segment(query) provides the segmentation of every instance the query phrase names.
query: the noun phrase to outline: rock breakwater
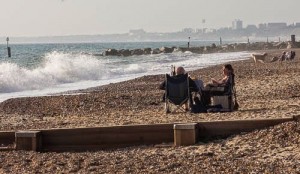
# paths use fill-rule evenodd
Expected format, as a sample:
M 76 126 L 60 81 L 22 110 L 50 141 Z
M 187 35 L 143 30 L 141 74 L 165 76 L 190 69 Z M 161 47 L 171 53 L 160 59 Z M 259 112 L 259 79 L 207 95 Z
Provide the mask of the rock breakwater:
M 193 53 L 202 54 L 212 53 L 227 52 L 243 51 L 260 50 L 280 49 L 284 49 L 299 48 L 300 46 L 300 42 L 292 42 L 288 41 L 290 42 L 265 42 L 243 43 L 238 43 L 219 45 L 213 44 L 209 46 L 189 47 L 169 47 L 153 48 L 155 49 L 149 48 L 131 49 L 123 49 L 119 50 L 111 48 L 106 50 L 101 54 L 99 55 L 106 56 L 125 56 L 123 57 L 138 55 L 160 54 L 163 53 L 184 52 L 188 51 Z

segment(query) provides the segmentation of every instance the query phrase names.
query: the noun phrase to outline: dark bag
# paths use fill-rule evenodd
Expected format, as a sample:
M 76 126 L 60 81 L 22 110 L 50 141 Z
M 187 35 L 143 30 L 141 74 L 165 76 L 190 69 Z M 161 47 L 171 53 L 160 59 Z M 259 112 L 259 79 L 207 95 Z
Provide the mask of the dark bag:
M 191 107 L 191 112 L 194 113 L 205 113 L 207 112 L 207 108 L 206 107 L 201 100 L 197 97 L 194 98 L 195 104 L 194 103 Z
M 217 104 L 219 105 L 214 105 L 209 107 L 207 110 L 208 114 L 209 113 L 221 112 L 223 108 L 221 104 Z

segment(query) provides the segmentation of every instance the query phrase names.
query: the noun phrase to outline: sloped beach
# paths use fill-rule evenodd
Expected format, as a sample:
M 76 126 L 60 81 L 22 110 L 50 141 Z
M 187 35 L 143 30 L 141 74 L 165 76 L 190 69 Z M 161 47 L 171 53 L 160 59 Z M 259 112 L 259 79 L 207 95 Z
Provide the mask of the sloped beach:
M 254 63 L 252 59 L 241 61 L 231 62 L 235 70 L 237 94 L 240 107 L 238 111 L 227 113 L 203 113 L 199 114 L 183 113 L 165 115 L 164 103 L 161 102 L 163 91 L 158 89 L 160 82 L 164 80 L 164 75 L 147 76 L 119 83 L 72 92 L 67 95 L 10 99 L 5 101 L 0 104 L 1 111 L 0 115 L 1 123 L 0 127 L 1 131 L 16 130 L 57 128 L 91 127 L 116 125 L 147 124 L 183 122 L 192 122 L 212 120 L 223 120 L 290 117 L 300 115 L 300 72 L 299 49 L 295 49 L 296 53 L 296 59 L 292 61 L 280 62 L 269 62 L 273 56 L 279 56 L 283 50 L 276 50 L 268 51 L 267 63 Z M 200 142 L 194 146 L 182 147 L 166 147 L 144 146 L 126 148 L 93 152 L 71 153 L 42 153 L 19 151 L 0 152 L 0 172 L 5 173 L 54 173 L 114 173 L 223 173 L 233 172 L 246 173 L 295 173 L 300 172 L 298 167 L 300 159 L 299 153 L 300 131 L 299 123 L 291 122 L 254 132 L 238 135 L 222 140 L 217 140 L 210 142 Z M 211 77 L 221 77 L 221 70 L 222 64 L 190 72 L 191 76 L 199 78 L 207 83 Z

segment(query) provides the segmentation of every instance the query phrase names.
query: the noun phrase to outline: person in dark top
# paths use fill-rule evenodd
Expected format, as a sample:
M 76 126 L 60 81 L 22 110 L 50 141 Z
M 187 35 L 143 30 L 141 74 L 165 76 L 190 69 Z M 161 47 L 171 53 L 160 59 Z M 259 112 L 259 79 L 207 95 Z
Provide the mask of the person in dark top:
M 211 79 L 213 86 L 226 86 L 231 84 L 229 83 L 234 83 L 230 81 L 233 80 L 235 75 L 234 74 L 234 70 L 231 65 L 232 64 L 225 64 L 222 69 L 224 77 L 221 79 L 217 80 L 213 78 Z
M 293 60 L 295 57 L 295 51 L 289 51 L 291 52 L 287 52 L 286 55 L 286 60 Z
M 211 79 L 211 83 L 207 84 L 203 90 L 204 99 L 203 99 L 207 106 L 208 105 L 210 104 L 210 99 L 211 95 L 215 95 L 228 94 L 232 93 L 232 88 L 235 82 L 235 77 L 234 70 L 231 64 L 226 64 L 222 67 L 222 71 L 224 76 L 222 79 L 218 79 L 218 80 L 213 78 Z M 222 88 L 217 88 L 220 87 Z
M 198 92 L 200 90 L 198 86 L 196 84 L 194 80 L 192 80 L 189 76 L 188 78 L 189 82 L 190 96 L 190 104 L 191 106 L 193 102 L 191 93 L 194 92 Z M 176 71 L 176 75 L 173 77 L 177 78 L 175 77 L 179 78 L 185 74 L 185 69 L 183 67 L 179 66 L 180 67 L 177 67 Z M 166 82 L 167 81 L 164 81 L 160 84 L 159 89 L 164 90 L 165 90 Z M 165 102 L 165 94 L 163 94 L 162 101 Z
M 283 51 L 281 56 L 279 58 L 280 61 L 285 61 L 286 59 L 286 53 L 287 52 Z
M 199 90 L 199 89 L 195 82 L 189 77 L 189 87 L 191 92 L 198 92 Z M 177 67 L 176 72 L 175 79 L 176 77 L 180 78 L 179 77 L 185 74 L 185 70 L 184 68 L 180 66 L 181 67 Z M 160 84 L 159 89 L 164 90 L 165 90 L 166 81 L 164 81 Z

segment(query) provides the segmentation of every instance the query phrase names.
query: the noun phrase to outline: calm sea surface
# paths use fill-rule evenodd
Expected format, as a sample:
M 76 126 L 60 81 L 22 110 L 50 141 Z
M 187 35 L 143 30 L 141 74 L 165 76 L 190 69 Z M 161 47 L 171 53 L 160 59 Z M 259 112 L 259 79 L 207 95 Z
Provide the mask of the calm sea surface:
M 169 72 L 171 65 L 180 66 L 184 66 L 187 70 L 191 70 L 231 61 L 247 59 L 251 53 L 243 52 L 227 53 L 205 54 L 195 54 L 188 52 L 183 53 L 179 52 L 167 54 L 148 55 L 125 57 L 101 56 L 96 55 L 109 48 L 121 49 L 152 48 L 159 48 L 163 46 L 172 47 L 186 46 L 187 42 L 133 42 L 119 43 L 116 42 L 112 43 L 78 43 L 74 44 L 70 43 L 62 44 L 10 44 L 12 56 L 8 59 L 6 45 L 0 45 L 0 101 L 16 97 L 50 95 L 54 93 L 103 85 L 110 83 L 118 82 L 146 75 L 163 74 Z M 191 42 L 191 46 L 211 45 L 214 42 L 195 42 Z

